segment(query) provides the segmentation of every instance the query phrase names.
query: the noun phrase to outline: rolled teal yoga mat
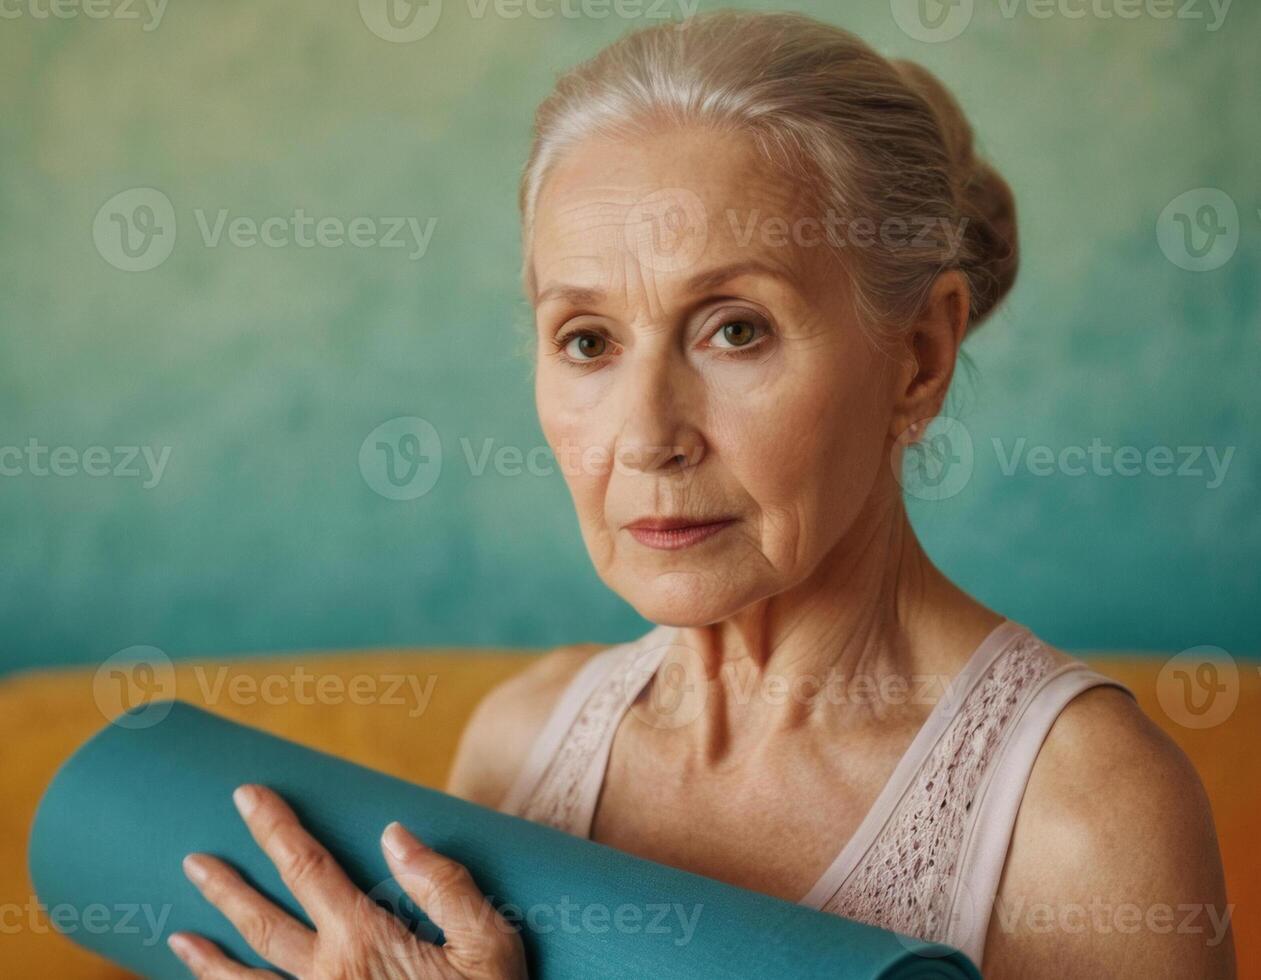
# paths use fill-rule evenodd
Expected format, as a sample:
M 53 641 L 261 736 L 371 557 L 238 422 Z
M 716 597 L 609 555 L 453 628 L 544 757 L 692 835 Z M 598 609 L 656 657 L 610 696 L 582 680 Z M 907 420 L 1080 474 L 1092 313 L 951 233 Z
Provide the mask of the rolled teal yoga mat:
M 157 980 L 188 976 L 164 942 L 171 932 L 189 930 L 209 937 L 242 963 L 266 966 L 182 875 L 181 861 L 189 851 L 212 852 L 234 865 L 265 894 L 306 922 L 275 870 L 253 841 L 231 802 L 231 790 L 245 782 L 267 784 L 284 796 L 360 887 L 432 938 L 442 938 L 393 884 L 378 843 L 383 828 L 397 818 L 429 845 L 463 863 L 498 908 L 522 929 L 532 979 L 583 980 L 590 978 L 838 978 L 842 980 L 979 978 L 979 972 L 963 954 L 658 864 L 364 768 L 175 701 L 157 724 L 143 723 L 165 712 L 168 703 L 151 704 L 103 729 L 63 765 L 41 802 L 31 837 L 31 877 L 53 923 L 78 942 L 135 971 Z

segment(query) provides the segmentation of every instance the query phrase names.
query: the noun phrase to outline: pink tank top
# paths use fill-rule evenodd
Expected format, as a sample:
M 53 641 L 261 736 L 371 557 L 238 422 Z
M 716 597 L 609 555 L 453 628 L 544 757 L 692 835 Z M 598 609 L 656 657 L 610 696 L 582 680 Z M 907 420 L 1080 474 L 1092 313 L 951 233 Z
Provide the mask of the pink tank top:
M 1067 663 L 1023 626 L 1006 619 L 979 645 L 957 676 L 936 693 L 933 708 L 855 833 L 799 904 L 930 941 L 950 943 L 980 966 L 988 925 L 1019 805 L 1037 753 L 1056 716 L 1078 694 L 1097 685 L 1114 685 L 1134 697 L 1128 687 L 1073 658 Z M 595 654 L 571 680 L 533 746 L 501 809 L 588 838 L 615 731 L 669 650 L 675 627 L 657 626 L 641 638 Z

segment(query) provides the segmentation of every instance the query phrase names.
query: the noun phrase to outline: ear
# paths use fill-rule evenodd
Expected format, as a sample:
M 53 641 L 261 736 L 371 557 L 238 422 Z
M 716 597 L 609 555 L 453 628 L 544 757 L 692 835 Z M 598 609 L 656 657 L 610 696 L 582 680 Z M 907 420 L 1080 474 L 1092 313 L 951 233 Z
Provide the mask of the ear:
M 957 269 L 941 272 L 931 286 L 927 299 L 916 321 L 901 335 L 902 355 L 896 375 L 891 437 L 896 440 L 913 424 L 932 418 L 939 414 L 951 382 L 960 346 L 967 331 L 970 307 L 970 290 L 965 276 Z

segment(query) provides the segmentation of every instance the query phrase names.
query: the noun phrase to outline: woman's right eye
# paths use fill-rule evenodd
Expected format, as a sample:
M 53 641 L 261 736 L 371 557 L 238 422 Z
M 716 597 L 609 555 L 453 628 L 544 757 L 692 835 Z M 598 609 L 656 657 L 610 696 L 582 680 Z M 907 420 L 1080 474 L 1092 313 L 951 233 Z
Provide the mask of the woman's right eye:
M 564 336 L 557 341 L 557 345 L 570 359 L 578 362 L 594 360 L 604 354 L 608 345 L 606 339 L 601 335 L 587 331 L 581 331 Z

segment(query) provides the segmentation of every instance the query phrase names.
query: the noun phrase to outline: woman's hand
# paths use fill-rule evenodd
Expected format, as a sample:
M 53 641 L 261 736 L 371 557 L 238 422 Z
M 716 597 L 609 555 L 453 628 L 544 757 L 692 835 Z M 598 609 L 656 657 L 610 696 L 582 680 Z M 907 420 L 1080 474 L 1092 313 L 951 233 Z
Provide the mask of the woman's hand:
M 278 795 L 262 786 L 241 786 L 233 798 L 255 840 L 277 868 L 284 882 L 317 928 L 314 932 L 253 890 L 228 864 L 207 855 L 191 854 L 183 861 L 186 875 L 264 959 L 301 980 L 409 980 L 415 978 L 450 980 L 523 980 L 527 975 L 523 948 L 517 931 L 495 911 L 463 866 L 425 846 L 396 822 L 382 836 L 383 853 L 397 883 L 445 934 L 445 944 L 439 947 L 412 934 L 401 921 L 358 890 L 327 851 L 299 823 L 294 813 Z M 199 979 L 276 978 L 275 972 L 247 968 L 233 961 L 204 937 L 178 932 L 168 939 L 173 951 Z

